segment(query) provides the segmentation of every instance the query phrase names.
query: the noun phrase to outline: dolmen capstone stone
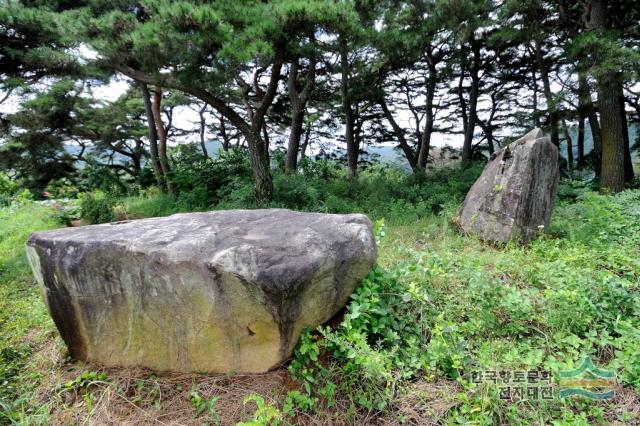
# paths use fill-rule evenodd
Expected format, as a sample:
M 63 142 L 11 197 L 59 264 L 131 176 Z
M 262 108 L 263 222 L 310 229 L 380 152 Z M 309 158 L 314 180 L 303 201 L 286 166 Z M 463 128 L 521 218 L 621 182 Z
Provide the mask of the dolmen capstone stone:
M 48 309 L 72 357 L 109 366 L 141 366 L 159 370 L 187 372 L 252 373 L 263 372 L 278 366 L 290 356 L 303 328 L 317 326 L 327 321 L 345 305 L 352 293 L 374 265 L 376 251 L 371 222 L 362 214 L 341 215 L 297 212 L 283 209 L 263 210 L 237 210 L 182 214 L 167 217 L 127 221 L 33 233 L 27 243 L 27 254 L 36 279 L 43 289 Z
M 475 235 L 484 240 L 493 243 L 505 243 L 512 240 L 525 244 L 543 230 L 547 229 L 549 225 L 559 177 L 558 150 L 548 137 L 544 137 L 541 130 L 536 128 L 521 138 L 492 155 L 481 175 L 469 191 L 455 220 L 464 233 Z

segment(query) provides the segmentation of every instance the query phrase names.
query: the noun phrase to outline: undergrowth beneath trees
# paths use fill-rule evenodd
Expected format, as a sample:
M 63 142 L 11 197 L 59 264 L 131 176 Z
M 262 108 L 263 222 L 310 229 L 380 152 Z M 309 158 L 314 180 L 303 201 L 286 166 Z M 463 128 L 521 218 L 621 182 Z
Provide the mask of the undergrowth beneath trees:
M 338 168 L 327 167 L 299 180 L 275 176 L 276 197 L 271 206 L 330 212 L 364 211 L 375 221 L 379 245 L 379 263 L 357 290 L 344 312 L 329 325 L 305 332 L 290 363 L 277 371 L 257 376 L 219 376 L 164 374 L 145 370 L 106 369 L 69 361 L 31 278 L 24 254 L 24 242 L 31 231 L 61 226 L 60 213 L 24 199 L 0 210 L 0 423 L 61 424 L 124 422 L 139 424 L 355 424 L 586 424 L 639 424 L 640 404 L 640 190 L 629 190 L 615 196 L 599 195 L 578 182 L 563 182 L 549 233 L 536 239 L 529 247 L 492 247 L 459 234 L 450 222 L 463 196 L 478 173 L 473 168 L 463 180 L 457 170 L 443 170 L 417 181 L 391 169 L 370 169 L 356 182 L 346 182 Z M 574 367 L 587 355 L 600 367 L 617 371 L 616 398 L 598 402 L 577 397 L 542 400 L 501 400 L 497 383 L 473 383 L 471 373 L 486 371 L 549 370 L 556 381 L 559 370 Z M 220 187 L 217 198 L 183 190 L 184 196 L 175 199 L 151 191 L 123 198 L 104 193 L 83 195 L 84 216 L 95 221 L 169 214 L 175 212 L 215 208 L 257 207 L 250 202 L 251 185 L 237 179 Z

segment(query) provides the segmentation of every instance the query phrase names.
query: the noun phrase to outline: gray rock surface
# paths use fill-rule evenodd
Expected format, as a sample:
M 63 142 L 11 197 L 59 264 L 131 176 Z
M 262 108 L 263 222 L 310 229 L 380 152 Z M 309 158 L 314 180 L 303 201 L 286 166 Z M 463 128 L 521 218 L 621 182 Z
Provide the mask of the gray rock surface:
M 537 234 L 549 227 L 555 195 L 559 178 L 558 150 L 548 137 L 544 137 L 540 129 L 534 129 L 521 138 L 494 154 L 477 180 L 468 193 L 461 207 L 456 221 L 464 233 L 476 235 L 487 242 L 504 243 L 513 240 L 526 244 Z
M 48 308 L 73 357 L 112 366 L 142 366 L 160 370 L 256 373 L 276 367 L 290 356 L 304 326 L 314 327 L 327 321 L 343 306 L 374 264 L 376 251 L 371 222 L 363 215 L 337 215 L 297 212 L 281 209 L 264 210 L 237 210 L 182 214 L 172 216 L 33 233 L 27 243 L 27 253 L 36 279 L 42 287 Z

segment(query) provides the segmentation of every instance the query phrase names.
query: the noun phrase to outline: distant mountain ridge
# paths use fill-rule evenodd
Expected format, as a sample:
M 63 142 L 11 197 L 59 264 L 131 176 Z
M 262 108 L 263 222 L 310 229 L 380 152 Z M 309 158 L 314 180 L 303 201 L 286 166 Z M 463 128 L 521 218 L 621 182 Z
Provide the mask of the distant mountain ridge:
M 371 160 L 376 160 L 384 164 L 395 165 L 403 169 L 410 170 L 409 164 L 400 150 L 393 146 L 389 145 L 379 145 L 377 146 L 368 146 L 364 147 L 365 154 L 363 158 Z M 593 149 L 593 139 L 590 127 L 587 125 L 585 129 L 584 151 L 587 156 Z M 578 146 L 577 148 L 578 130 L 577 124 L 569 127 L 569 133 L 572 140 L 573 153 L 574 161 L 577 157 Z M 221 143 L 215 140 L 211 140 L 204 143 L 210 156 L 215 156 L 222 147 Z M 633 123 L 629 127 L 629 135 L 632 146 L 640 133 L 640 124 Z M 561 137 L 560 152 L 563 158 L 567 159 L 567 142 Z M 70 154 L 75 155 L 79 153 L 80 149 L 78 146 L 66 144 L 65 148 Z M 441 150 L 442 148 L 433 147 L 432 151 L 432 155 L 438 155 L 437 150 Z M 640 154 L 636 151 L 631 153 L 634 159 L 638 159 Z M 126 157 L 116 154 L 114 158 L 125 159 Z M 456 150 L 460 147 L 454 147 Z

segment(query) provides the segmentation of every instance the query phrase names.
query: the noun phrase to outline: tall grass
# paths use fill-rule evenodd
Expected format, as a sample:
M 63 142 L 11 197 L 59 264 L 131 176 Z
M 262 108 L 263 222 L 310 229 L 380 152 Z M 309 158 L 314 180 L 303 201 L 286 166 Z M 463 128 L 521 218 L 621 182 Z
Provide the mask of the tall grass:
M 31 363 L 30 355 L 45 341 L 52 337 L 46 333 L 53 329 L 53 325 L 33 279 L 26 258 L 25 243 L 31 232 L 55 228 L 62 225 L 54 218 L 54 213 L 52 209 L 29 202 L 0 209 L 0 423 L 17 420 L 32 407 L 27 394 L 36 385 L 38 374 Z

